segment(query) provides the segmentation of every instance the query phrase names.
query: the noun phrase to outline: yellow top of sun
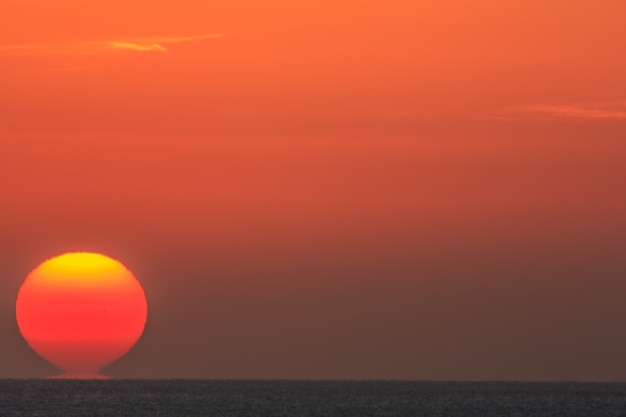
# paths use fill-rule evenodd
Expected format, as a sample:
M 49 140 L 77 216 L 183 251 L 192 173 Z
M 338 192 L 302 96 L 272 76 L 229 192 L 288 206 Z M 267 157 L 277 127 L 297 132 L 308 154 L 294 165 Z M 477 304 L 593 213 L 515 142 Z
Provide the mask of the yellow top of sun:
M 49 281 L 56 281 L 62 278 L 63 281 L 84 281 L 99 280 L 105 278 L 107 281 L 123 279 L 132 273 L 119 262 L 102 254 L 86 252 L 76 252 L 61 255 L 50 259 L 44 262 L 35 269 L 31 274 L 31 278 L 42 279 Z

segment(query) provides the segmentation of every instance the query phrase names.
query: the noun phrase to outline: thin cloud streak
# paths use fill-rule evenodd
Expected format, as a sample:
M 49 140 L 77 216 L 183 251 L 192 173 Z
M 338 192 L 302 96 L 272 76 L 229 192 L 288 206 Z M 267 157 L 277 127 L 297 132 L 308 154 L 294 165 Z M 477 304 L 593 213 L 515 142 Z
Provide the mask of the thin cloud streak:
M 111 48 L 118 49 L 123 49 L 142 52 L 158 51 L 159 52 L 167 52 L 166 48 L 160 44 L 156 43 L 152 44 L 142 44 L 126 42 L 110 42 L 109 45 Z
M 116 40 L 100 42 L 67 43 L 63 44 L 32 44 L 0 45 L 0 54 L 17 54 L 38 55 L 43 54 L 47 55 L 62 54 L 98 54 L 120 50 L 142 52 L 168 52 L 166 45 L 185 43 L 223 38 L 229 36 L 225 33 L 212 33 L 189 36 L 167 37 L 140 38 L 124 40 Z
M 503 120 L 518 120 L 522 119 L 545 120 L 583 119 L 588 120 L 626 120 L 626 101 L 615 101 L 611 102 L 578 103 L 562 104 L 541 104 L 522 106 L 499 110 L 495 112 L 497 118 Z

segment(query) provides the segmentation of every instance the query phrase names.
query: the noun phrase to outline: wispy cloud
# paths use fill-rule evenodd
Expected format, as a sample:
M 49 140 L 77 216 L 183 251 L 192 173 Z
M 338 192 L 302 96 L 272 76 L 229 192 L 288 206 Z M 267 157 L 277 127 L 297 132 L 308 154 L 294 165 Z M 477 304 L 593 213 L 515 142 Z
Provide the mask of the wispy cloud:
M 494 112 L 496 118 L 506 120 L 518 120 L 523 119 L 546 120 L 580 119 L 595 120 L 616 120 L 614 119 L 626 120 L 626 100 L 621 101 L 594 102 L 586 103 L 552 104 L 540 104 L 521 106 L 498 110 Z
M 108 44 L 111 48 L 118 49 L 123 49 L 142 52 L 148 52 L 152 51 L 163 52 L 167 52 L 167 49 L 162 45 L 158 43 L 148 44 L 143 44 L 127 42 L 121 42 L 115 41 L 117 42 L 111 42 Z
M 206 34 L 187 36 L 119 39 L 97 42 L 55 43 L 43 43 L 0 45 L 0 54 L 36 55 L 73 54 L 98 54 L 115 51 L 156 52 L 168 52 L 168 46 L 172 44 L 176 44 L 217 39 L 225 37 L 229 35 L 225 33 L 211 33 Z

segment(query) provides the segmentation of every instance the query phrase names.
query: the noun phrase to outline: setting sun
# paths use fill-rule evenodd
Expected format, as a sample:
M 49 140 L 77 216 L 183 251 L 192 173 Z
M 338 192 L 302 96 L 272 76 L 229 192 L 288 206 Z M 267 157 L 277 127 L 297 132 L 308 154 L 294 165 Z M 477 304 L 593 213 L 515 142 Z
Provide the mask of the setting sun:
M 99 370 L 115 361 L 129 351 L 142 335 L 147 316 L 147 304 L 143 288 L 131 272 L 119 262 L 103 255 L 92 253 L 69 253 L 47 260 L 29 274 L 20 289 L 16 306 L 17 321 L 23 337 L 38 354 L 66 372 L 71 377 L 96 376 Z

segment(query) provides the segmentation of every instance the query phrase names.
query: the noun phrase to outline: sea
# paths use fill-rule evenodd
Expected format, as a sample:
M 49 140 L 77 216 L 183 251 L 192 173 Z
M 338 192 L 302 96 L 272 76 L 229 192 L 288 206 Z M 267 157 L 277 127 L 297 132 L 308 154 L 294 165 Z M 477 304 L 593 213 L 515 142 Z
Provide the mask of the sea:
M 338 417 L 395 416 L 399 417 L 438 416 L 581 416 L 626 416 L 626 383 L 572 383 L 483 382 L 331 381 L 278 381 L 212 380 L 10 380 L 0 380 L 0 416 L 169 416 L 262 417 L 301 416 Z

